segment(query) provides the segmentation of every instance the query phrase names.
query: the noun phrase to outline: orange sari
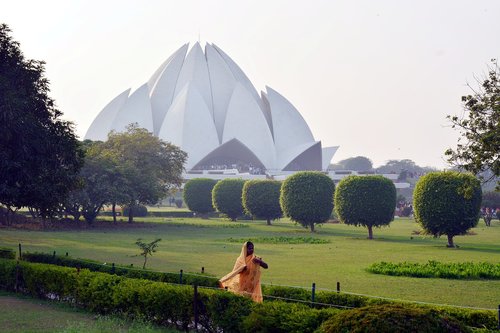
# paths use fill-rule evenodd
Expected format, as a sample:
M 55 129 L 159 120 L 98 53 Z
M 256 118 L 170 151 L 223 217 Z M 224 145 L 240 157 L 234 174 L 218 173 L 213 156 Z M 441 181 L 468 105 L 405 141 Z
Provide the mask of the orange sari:
M 247 257 L 247 244 L 245 241 L 240 255 L 237 259 L 231 272 L 219 280 L 219 284 L 222 288 L 226 288 L 230 291 L 252 298 L 256 302 L 262 302 L 263 300 L 260 279 L 261 272 L 260 271 L 260 266 L 258 263 L 254 263 L 255 253 Z

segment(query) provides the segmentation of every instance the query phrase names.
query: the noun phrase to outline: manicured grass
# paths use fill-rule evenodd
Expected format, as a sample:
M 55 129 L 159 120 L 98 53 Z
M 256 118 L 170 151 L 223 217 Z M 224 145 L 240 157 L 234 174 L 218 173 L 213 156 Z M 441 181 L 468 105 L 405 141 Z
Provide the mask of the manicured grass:
M 170 333 L 178 331 L 157 328 L 145 323 L 135 322 L 130 322 L 116 317 L 102 316 L 98 316 L 59 304 L 30 298 L 8 293 L 0 292 L 0 329 L 1 332 L 55 332 L 64 333 L 75 332 L 83 332 L 87 333 L 94 332 L 163 332 Z
M 205 266 L 205 272 L 221 277 L 230 271 L 241 249 L 241 243 L 230 243 L 229 239 L 255 239 L 256 253 L 268 263 L 270 268 L 262 272 L 262 283 L 310 287 L 314 281 L 317 288 L 335 289 L 338 280 L 342 291 L 408 300 L 496 309 L 500 303 L 500 280 L 451 280 L 431 278 L 427 279 L 378 275 L 367 272 L 366 268 L 377 262 L 406 262 L 424 263 L 433 260 L 445 263 L 472 262 L 500 263 L 500 223 L 496 219 L 488 229 L 481 220 L 479 227 L 472 229 L 472 235 L 457 236 L 454 241 L 461 247 L 454 249 L 446 248 L 446 237 L 436 239 L 430 236 L 417 235 L 419 227 L 412 219 L 396 219 L 389 228 L 374 229 L 374 240 L 367 240 L 367 229 L 338 224 L 327 224 L 317 227 L 317 232 L 311 234 L 308 230 L 285 219 L 268 226 L 264 221 L 243 221 L 233 222 L 217 219 L 145 218 L 154 223 L 138 228 L 42 232 L 0 229 L 0 246 L 16 247 L 21 242 L 24 251 L 67 252 L 74 257 L 89 258 L 108 263 L 130 264 L 141 268 L 141 257 L 132 257 L 140 252 L 134 243 L 138 237 L 148 242 L 161 237 L 157 253 L 148 261 L 148 268 L 163 271 L 177 272 L 182 269 L 186 272 L 198 272 Z M 301 243 L 292 240 L 309 237 L 329 241 L 322 244 Z M 290 242 L 259 242 L 258 239 L 284 239 L 291 238 Z

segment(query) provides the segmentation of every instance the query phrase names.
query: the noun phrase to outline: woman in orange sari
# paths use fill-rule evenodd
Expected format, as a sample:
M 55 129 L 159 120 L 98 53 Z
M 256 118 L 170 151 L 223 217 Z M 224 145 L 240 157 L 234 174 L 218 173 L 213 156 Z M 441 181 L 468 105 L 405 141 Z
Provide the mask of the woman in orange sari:
M 231 291 L 251 298 L 256 302 L 262 302 L 263 299 L 260 281 L 260 266 L 267 270 L 268 266 L 261 258 L 254 255 L 254 244 L 251 242 L 244 242 L 240 255 L 237 259 L 231 272 L 219 280 L 219 284 L 221 288 L 226 288 Z

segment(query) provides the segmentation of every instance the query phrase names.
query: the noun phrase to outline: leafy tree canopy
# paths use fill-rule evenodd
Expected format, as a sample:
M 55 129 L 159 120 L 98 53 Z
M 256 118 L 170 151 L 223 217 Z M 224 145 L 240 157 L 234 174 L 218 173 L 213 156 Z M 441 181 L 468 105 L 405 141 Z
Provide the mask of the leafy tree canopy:
M 53 216 L 69 191 L 76 185 L 78 172 L 82 164 L 82 155 L 78 148 L 78 142 L 73 132 L 73 125 L 69 122 L 60 119 L 62 114 L 56 107 L 54 102 L 49 96 L 49 83 L 44 74 L 44 62 L 25 59 L 18 42 L 12 40 L 8 26 L 0 23 L 0 202 L 11 209 L 27 206 L 38 212 L 43 217 Z
M 126 180 L 122 190 L 126 196 L 131 212 L 129 216 L 129 222 L 133 221 L 133 207 L 137 204 L 154 204 L 166 196 L 171 187 L 180 186 L 187 154 L 178 147 L 172 144 L 163 141 L 145 129 L 139 127 L 135 124 L 130 124 L 126 131 L 121 133 L 113 132 L 109 134 L 108 139 L 103 145 L 103 154 L 110 157 L 118 167 L 118 171 Z
M 281 182 L 274 180 L 252 180 L 245 182 L 243 189 L 242 196 L 243 207 L 247 213 L 257 218 L 261 218 L 266 219 L 268 225 L 270 225 L 272 220 L 279 218 L 283 215 L 280 204 L 280 196 Z
M 415 220 L 429 233 L 435 236 L 448 235 L 448 247 L 454 247 L 453 236 L 465 234 L 467 230 L 477 225 L 479 219 L 479 215 L 482 196 L 480 183 L 473 174 L 468 174 L 451 171 L 445 172 L 436 172 L 430 173 L 420 178 L 415 187 L 413 198 L 413 205 L 415 213 Z
M 396 189 L 394 183 L 390 180 L 382 176 L 356 176 L 352 175 L 342 179 L 337 186 L 334 197 L 335 210 L 341 221 L 345 224 L 367 226 L 369 234 L 368 238 L 373 239 L 372 227 L 378 227 L 388 225 L 394 218 L 394 212 L 396 205 Z
M 471 88 L 472 93 L 462 97 L 465 114 L 463 117 L 455 116 L 448 116 L 452 124 L 452 127 L 460 130 L 461 134 L 456 149 L 448 149 L 445 153 L 449 162 L 477 175 L 484 171 L 490 170 L 492 173 L 490 179 L 496 179 L 498 191 L 500 188 L 500 70 L 496 59 L 492 59 L 486 77 L 481 80 L 477 80 L 479 84 L 479 88 Z
M 370 171 L 374 168 L 373 167 L 372 161 L 368 158 L 363 156 L 356 156 L 358 157 L 353 157 L 342 160 L 332 166 L 334 170 L 351 170 L 361 172 L 366 171 Z

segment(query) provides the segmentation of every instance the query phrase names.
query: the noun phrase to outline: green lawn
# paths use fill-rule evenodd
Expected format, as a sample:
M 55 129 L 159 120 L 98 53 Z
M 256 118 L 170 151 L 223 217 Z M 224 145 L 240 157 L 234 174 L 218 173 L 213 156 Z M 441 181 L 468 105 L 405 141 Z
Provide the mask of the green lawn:
M 176 332 L 178 331 L 152 327 L 151 325 L 137 322 L 129 322 L 116 317 L 102 316 L 98 316 L 63 305 L 7 293 L 0 292 L 0 327 L 0 331 L 5 333 L 12 332 L 55 332 L 62 333 L 123 332 L 151 333 L 162 332 Z
M 149 242 L 158 237 L 163 239 L 159 244 L 158 252 L 148 261 L 148 267 L 155 270 L 176 272 L 182 269 L 186 272 L 198 272 L 205 266 L 205 272 L 220 277 L 231 271 L 242 244 L 228 241 L 230 238 L 237 239 L 251 238 L 255 240 L 256 254 L 261 256 L 271 267 L 262 273 L 263 283 L 272 284 L 310 287 L 314 281 L 318 289 L 335 289 L 337 281 L 341 284 L 341 291 L 416 301 L 496 309 L 500 303 L 500 281 L 481 280 L 477 281 L 461 280 L 427 279 L 385 276 L 368 273 L 365 269 L 374 262 L 384 261 L 397 262 L 406 261 L 423 263 L 432 260 L 443 262 L 500 262 L 500 222 L 496 219 L 488 229 L 481 220 L 478 227 L 471 230 L 471 235 L 455 237 L 455 241 L 460 247 L 456 249 L 446 248 L 446 238 L 437 239 L 415 234 L 420 228 L 412 219 L 396 219 L 389 227 L 374 230 L 374 240 L 367 240 L 367 229 L 338 224 L 326 224 L 318 227 L 314 235 L 300 226 L 283 219 L 268 227 L 264 221 L 242 221 L 234 222 L 216 219 L 165 219 L 158 218 L 145 220 L 158 222 L 138 228 L 70 231 L 25 231 L 0 228 L 0 245 L 16 248 L 18 243 L 22 243 L 23 251 L 68 252 L 74 257 L 89 258 L 108 263 L 132 264 L 136 267 L 142 267 L 141 257 L 132 257 L 140 252 L 134 243 L 137 237 Z M 312 237 L 330 241 L 322 244 L 287 244 L 270 242 L 268 238 L 287 237 Z

